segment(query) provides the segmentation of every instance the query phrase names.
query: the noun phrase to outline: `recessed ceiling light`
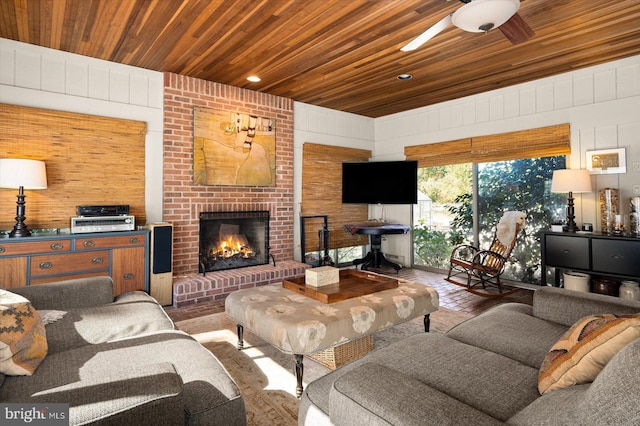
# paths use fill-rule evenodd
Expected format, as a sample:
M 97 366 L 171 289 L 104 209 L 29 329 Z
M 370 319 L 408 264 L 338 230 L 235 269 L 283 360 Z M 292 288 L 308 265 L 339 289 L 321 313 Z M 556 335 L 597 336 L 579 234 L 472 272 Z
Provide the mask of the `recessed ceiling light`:
M 247 80 L 251 82 L 257 82 L 261 81 L 260 77 L 256 76 L 251 76 L 247 77 Z
M 410 74 L 401 74 L 397 76 L 397 79 L 402 81 L 407 80 L 409 80 L 413 78 L 414 77 Z

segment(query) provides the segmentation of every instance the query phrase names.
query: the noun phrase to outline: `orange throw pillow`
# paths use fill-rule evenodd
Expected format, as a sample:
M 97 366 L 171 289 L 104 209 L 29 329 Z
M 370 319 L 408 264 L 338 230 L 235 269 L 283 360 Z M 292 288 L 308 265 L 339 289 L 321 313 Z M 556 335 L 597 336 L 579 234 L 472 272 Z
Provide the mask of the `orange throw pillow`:
M 0 290 L 0 372 L 9 375 L 32 375 L 46 355 L 48 349 L 44 325 L 37 312 L 26 298 L 8 291 Z
M 611 359 L 626 345 L 640 336 L 640 315 L 625 315 L 603 314 L 585 317 L 576 322 L 550 350 L 546 356 L 541 366 L 538 381 L 538 389 L 541 394 L 557 389 L 568 387 L 574 385 L 592 382 Z

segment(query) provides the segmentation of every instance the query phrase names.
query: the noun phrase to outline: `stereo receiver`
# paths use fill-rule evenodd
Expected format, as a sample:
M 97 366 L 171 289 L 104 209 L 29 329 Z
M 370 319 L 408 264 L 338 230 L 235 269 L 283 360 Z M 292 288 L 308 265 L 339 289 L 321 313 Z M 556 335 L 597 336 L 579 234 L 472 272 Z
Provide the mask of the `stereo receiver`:
M 77 206 L 77 216 L 108 216 L 129 215 L 129 205 L 83 205 L 81 206 Z
M 71 233 L 87 233 L 102 232 L 125 231 L 135 230 L 135 216 L 123 215 L 117 216 L 71 217 Z

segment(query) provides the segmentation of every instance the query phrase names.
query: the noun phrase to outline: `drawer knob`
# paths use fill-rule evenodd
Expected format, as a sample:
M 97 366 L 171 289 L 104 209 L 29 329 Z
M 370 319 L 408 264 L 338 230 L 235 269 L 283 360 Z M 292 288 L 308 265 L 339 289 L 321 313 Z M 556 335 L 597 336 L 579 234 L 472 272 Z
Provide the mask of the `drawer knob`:
M 131 280 L 135 278 L 133 277 L 135 277 L 133 273 L 127 273 L 125 274 L 124 274 L 123 278 L 126 280 Z
M 86 247 L 93 247 L 95 246 L 95 242 L 91 240 L 87 240 L 83 242 L 83 246 Z
M 624 256 L 617 254 L 613 254 L 610 256 L 612 259 L 619 260 L 623 260 L 624 258 Z
M 131 241 L 129 242 L 135 244 L 139 242 L 139 239 L 136 237 L 131 237 L 129 241 Z
M 60 243 L 51 243 L 50 246 L 51 249 L 54 250 L 59 250 L 63 248 L 63 245 Z
M 53 266 L 52 262 L 42 262 L 39 264 L 39 268 L 42 269 L 51 269 Z
M 571 251 L 567 249 L 563 249 L 562 252 L 562 253 L 566 255 L 571 254 Z
M 3 253 L 5 250 L 5 248 L 1 246 L 0 247 L 0 253 Z
M 95 257 L 92 259 L 92 263 L 95 264 L 102 264 L 103 262 L 103 258 L 99 257 Z

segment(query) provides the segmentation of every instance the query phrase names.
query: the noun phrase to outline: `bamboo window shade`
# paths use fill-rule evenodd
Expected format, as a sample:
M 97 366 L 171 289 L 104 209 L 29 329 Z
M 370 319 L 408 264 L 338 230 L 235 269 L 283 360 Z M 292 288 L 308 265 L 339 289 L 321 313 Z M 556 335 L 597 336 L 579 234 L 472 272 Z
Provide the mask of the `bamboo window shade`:
M 471 152 L 471 138 L 423 145 L 405 147 L 405 152 L 406 160 L 418 161 L 418 167 L 427 167 L 440 166 L 452 164 L 468 163 L 472 161 Z
M 30 229 L 70 228 L 70 217 L 76 216 L 76 205 L 107 205 L 128 204 L 138 224 L 146 224 L 145 201 L 145 145 L 146 123 L 136 121 L 42 109 L 0 104 L 0 158 L 22 158 L 45 161 L 48 189 L 26 192 L 26 222 Z M 17 189 L 0 189 L 0 229 L 5 230 L 11 229 L 15 223 Z
M 570 124 L 561 124 L 545 127 L 506 133 L 475 137 L 454 141 L 405 147 L 405 154 L 408 160 L 417 160 L 420 167 L 428 167 L 462 163 L 481 163 L 570 154 Z
M 355 161 L 367 161 L 371 156 L 371 151 L 367 150 L 309 143 L 303 143 L 302 197 L 301 216 L 328 215 L 329 245 L 331 249 L 369 244 L 366 235 L 349 235 L 343 228 L 344 224 L 364 223 L 368 218 L 368 205 L 352 204 L 342 204 L 342 162 Z M 312 220 L 305 224 L 305 235 L 300 237 L 305 239 L 305 247 L 310 251 L 314 251 L 319 240 L 318 230 L 322 228 L 322 222 L 318 219 L 317 224 Z

